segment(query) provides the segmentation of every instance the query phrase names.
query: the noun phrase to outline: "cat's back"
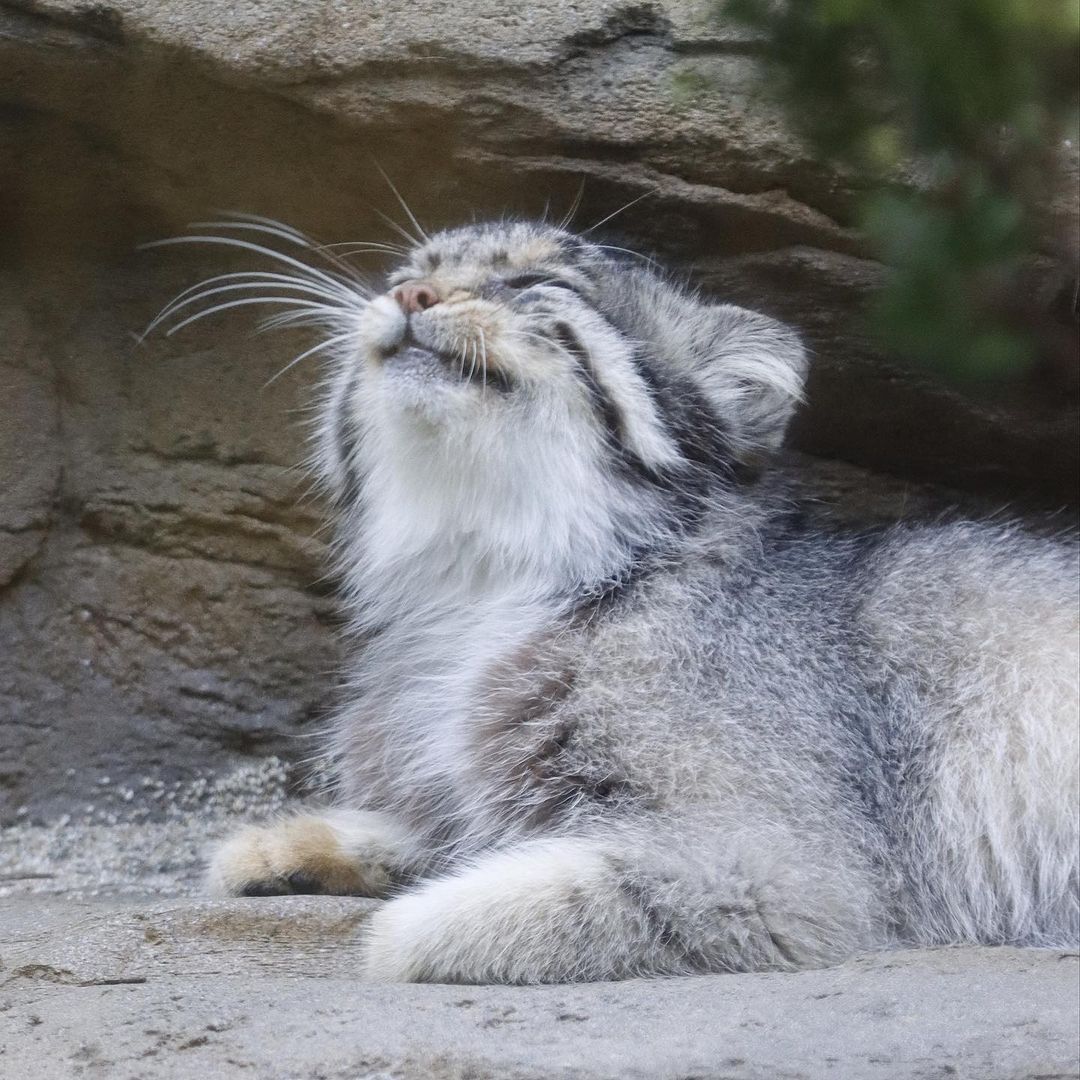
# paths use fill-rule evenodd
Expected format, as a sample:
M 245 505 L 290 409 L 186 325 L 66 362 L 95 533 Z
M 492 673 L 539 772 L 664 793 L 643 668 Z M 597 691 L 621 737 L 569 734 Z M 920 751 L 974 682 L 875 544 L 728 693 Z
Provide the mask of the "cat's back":
M 898 526 L 883 534 L 869 568 L 861 616 L 878 646 L 899 662 L 922 669 L 940 668 L 944 671 L 977 666 L 980 656 L 1001 676 L 1019 666 L 1047 668 L 1048 678 L 1068 654 L 1075 655 L 1080 627 L 1080 544 L 1075 536 L 1063 533 L 1041 535 L 1015 523 L 961 522 Z M 1076 675 L 1074 664 L 1067 673 Z
M 1079 659 L 1078 547 L 1074 539 L 1033 535 L 1019 526 L 969 522 L 915 524 L 852 531 L 824 528 L 801 513 L 784 510 L 765 521 L 738 545 L 698 543 L 646 573 L 558 635 L 569 687 L 560 708 L 638 748 L 650 748 L 657 762 L 683 757 L 754 758 L 759 774 L 805 774 L 808 768 L 842 777 L 890 768 L 894 773 L 941 770 L 935 759 L 953 739 L 965 739 L 971 747 L 1018 739 L 1035 756 L 1062 755 L 1075 766 Z
M 858 577 L 861 594 L 853 611 L 858 634 L 882 677 L 876 688 L 878 743 L 896 763 L 888 799 L 889 832 L 905 879 L 900 932 L 924 944 L 965 938 L 1004 943 L 1049 944 L 1074 939 L 1078 929 L 1077 881 L 1080 870 L 1077 835 L 1080 758 L 1080 549 L 1075 536 L 1037 534 L 1017 524 L 955 522 L 898 526 L 881 534 Z

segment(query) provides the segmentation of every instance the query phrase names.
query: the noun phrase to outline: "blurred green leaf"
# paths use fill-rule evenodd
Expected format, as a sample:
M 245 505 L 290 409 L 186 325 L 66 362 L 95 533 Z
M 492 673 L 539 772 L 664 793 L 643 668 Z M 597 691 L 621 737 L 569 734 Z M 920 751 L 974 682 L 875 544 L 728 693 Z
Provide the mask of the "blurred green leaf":
M 996 378 L 1025 370 L 1036 351 L 1000 301 L 1039 234 L 1039 211 L 1053 183 L 1056 144 L 1076 127 L 1078 111 L 1080 4 L 1077 0 L 720 0 L 716 15 L 748 25 L 764 37 L 770 80 L 797 126 L 822 156 L 837 159 L 875 182 L 860 209 L 860 222 L 893 274 L 871 315 L 875 329 L 890 347 L 957 379 Z M 887 178 L 916 163 L 926 183 L 899 193 Z

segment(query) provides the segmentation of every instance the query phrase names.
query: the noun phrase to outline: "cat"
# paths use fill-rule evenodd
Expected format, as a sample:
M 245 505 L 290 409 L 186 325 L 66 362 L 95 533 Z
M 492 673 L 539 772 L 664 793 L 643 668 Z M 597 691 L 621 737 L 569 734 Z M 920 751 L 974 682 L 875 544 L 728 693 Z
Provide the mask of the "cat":
M 545 222 L 514 221 L 453 228 L 399 248 L 400 265 L 379 288 L 365 288 L 334 258 L 321 269 L 279 252 L 288 274 L 226 275 L 227 284 L 187 292 L 167 312 L 235 288 L 242 296 L 209 310 L 292 296 L 296 317 L 328 327 L 319 349 L 331 357 L 318 411 L 317 466 L 335 508 L 338 564 L 353 656 L 326 752 L 337 777 L 333 806 L 238 831 L 213 852 L 207 878 L 215 894 L 337 893 L 386 898 L 366 927 L 364 977 L 375 980 L 534 983 L 709 972 L 788 970 L 837 962 L 861 949 L 966 942 L 1076 947 L 1078 932 L 1078 547 L 1074 537 L 1035 537 L 1016 525 L 944 521 L 841 533 L 806 523 L 793 492 L 769 469 L 803 389 L 808 359 L 796 333 L 769 317 L 697 296 L 647 262 Z M 252 219 L 234 224 L 305 248 L 300 234 Z M 233 233 L 220 241 L 273 254 Z

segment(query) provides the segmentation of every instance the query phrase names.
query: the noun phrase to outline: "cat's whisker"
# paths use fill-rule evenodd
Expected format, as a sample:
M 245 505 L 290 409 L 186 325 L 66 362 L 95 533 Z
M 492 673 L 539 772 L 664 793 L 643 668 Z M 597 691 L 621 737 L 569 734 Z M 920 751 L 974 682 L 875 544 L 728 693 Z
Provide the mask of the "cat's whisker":
M 212 245 L 230 247 L 253 252 L 298 270 L 302 276 L 321 283 L 348 302 L 357 293 L 369 298 L 372 290 L 361 283 L 355 283 L 311 266 L 280 251 L 240 238 L 207 234 L 196 234 L 157 240 L 141 245 L 143 249 L 183 245 Z
M 299 354 L 262 385 L 264 390 L 275 382 L 283 375 L 305 359 L 323 350 L 350 339 L 355 336 L 353 330 L 329 338 Z
M 367 284 L 358 270 L 324 245 L 320 245 L 297 229 L 274 220 L 256 215 L 238 213 L 232 216 L 242 220 L 229 220 L 192 223 L 191 228 L 220 228 L 255 231 L 275 237 L 320 255 L 349 278 L 362 284 Z
M 219 220 L 196 221 L 188 223 L 188 229 L 229 229 L 256 232 L 279 239 L 302 248 L 310 248 L 311 242 L 301 233 L 292 227 L 253 215 L 238 214 L 226 216 Z
M 627 202 L 614 211 L 591 226 L 581 231 L 581 235 L 585 235 L 597 229 L 636 204 L 649 197 L 656 194 L 656 189 L 651 189 Z
M 409 252 L 414 251 L 423 242 L 410 233 L 391 217 L 380 210 L 373 208 L 375 214 L 399 235 L 404 239 L 410 243 Z
M 287 286 L 308 289 L 317 288 L 310 281 L 298 277 L 269 272 L 243 271 L 212 276 L 182 290 L 160 310 L 138 337 L 139 344 L 143 342 L 145 338 L 174 312 L 185 306 L 194 293 L 221 282 L 242 280 L 250 282 L 251 287 L 268 283 L 267 287 L 275 288 Z M 337 301 L 337 297 L 326 292 L 325 298 Z
M 624 247 L 607 244 L 596 244 L 595 246 L 602 250 L 612 251 L 622 253 L 638 259 L 653 267 L 657 267 L 660 265 L 655 260 L 648 256 Z
M 312 304 L 310 308 L 287 312 L 264 319 L 260 324 L 258 330 L 262 332 L 288 327 L 314 326 L 318 327 L 335 326 L 341 323 L 343 312 L 339 309 Z
M 580 208 L 584 196 L 586 180 L 584 176 L 582 176 L 576 193 L 567 212 L 558 224 L 558 229 L 567 229 Z
M 375 165 L 404 211 L 409 220 L 418 233 L 418 241 L 429 243 L 431 238 L 423 228 L 399 191 L 381 165 L 376 160 Z
M 253 281 L 271 281 L 283 283 L 294 283 L 306 285 L 313 285 L 309 279 L 293 275 L 267 271 L 239 271 L 211 276 L 186 288 L 174 297 L 170 304 L 181 299 L 203 287 L 221 282 L 245 279 Z
M 243 306 L 277 304 L 286 304 L 291 306 L 315 309 L 322 311 L 327 310 L 324 305 L 318 305 L 311 302 L 285 297 L 269 297 L 246 298 L 215 305 L 209 308 L 191 315 L 166 331 L 166 336 L 170 337 L 187 326 L 217 313 L 234 308 Z
M 219 211 L 226 221 L 238 222 L 260 227 L 263 231 L 277 235 L 286 240 L 302 245 L 307 245 L 311 241 L 300 229 L 287 223 L 262 215 L 240 211 Z M 195 223 L 193 227 L 207 227 L 205 223 Z
M 337 300 L 334 296 L 320 289 L 297 282 L 286 284 L 277 284 L 264 281 L 253 281 L 253 282 L 222 285 L 195 293 L 178 302 L 174 302 L 168 306 L 152 321 L 144 335 L 183 309 L 215 295 L 242 290 L 259 289 L 286 289 L 332 301 Z
M 352 244 L 334 245 L 342 249 L 339 254 L 342 259 L 348 259 L 355 256 L 378 256 L 384 258 L 400 259 L 408 256 L 408 252 L 393 249 L 375 244 L 360 245 Z
M 320 247 L 326 249 L 349 248 L 354 247 L 361 250 L 373 250 L 398 255 L 407 255 L 411 250 L 403 246 L 385 242 L 363 241 L 343 241 L 320 245 Z
M 375 249 L 364 249 L 348 248 L 341 252 L 342 258 L 348 259 L 352 258 L 369 257 L 375 257 L 385 260 L 398 260 L 408 257 L 395 253 L 387 252 Z M 374 286 L 373 290 L 378 291 Z

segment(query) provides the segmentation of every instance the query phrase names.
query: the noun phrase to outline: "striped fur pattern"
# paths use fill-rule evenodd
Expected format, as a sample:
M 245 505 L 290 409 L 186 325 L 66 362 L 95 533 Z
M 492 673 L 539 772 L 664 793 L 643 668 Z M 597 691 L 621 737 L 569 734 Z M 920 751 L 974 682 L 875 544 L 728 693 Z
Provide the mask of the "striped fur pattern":
M 788 969 L 834 962 L 856 950 L 905 943 L 977 942 L 1075 946 L 1078 934 L 1078 546 L 998 524 L 927 524 L 841 536 L 806 526 L 767 467 L 801 394 L 807 359 L 795 333 L 764 315 L 703 301 L 641 261 L 546 224 L 506 223 L 463 227 L 411 243 L 385 289 L 421 282 L 431 302 L 409 311 L 388 291 L 348 286 L 320 312 L 335 346 L 319 412 L 318 467 L 337 508 L 337 559 L 356 648 L 347 698 L 327 742 L 337 780 L 334 808 L 239 834 L 213 856 L 210 879 L 219 892 L 345 891 L 389 896 L 370 923 L 365 974 L 372 979 L 526 983 L 696 972 Z

